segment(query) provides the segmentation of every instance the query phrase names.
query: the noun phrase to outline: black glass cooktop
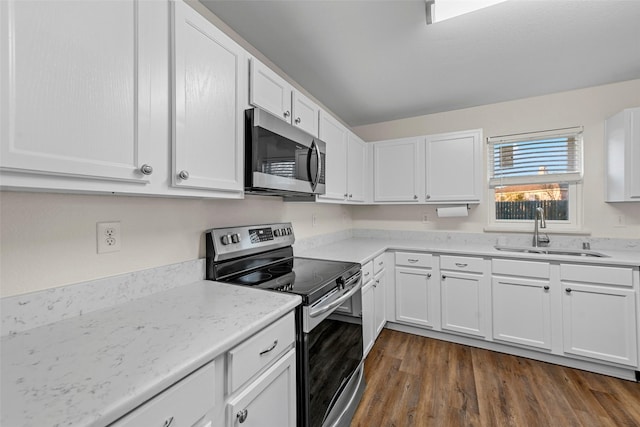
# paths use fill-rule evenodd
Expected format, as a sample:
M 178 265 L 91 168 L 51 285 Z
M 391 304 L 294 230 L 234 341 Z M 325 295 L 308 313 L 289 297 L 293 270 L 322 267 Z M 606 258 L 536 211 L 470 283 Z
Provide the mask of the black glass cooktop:
M 231 277 L 224 281 L 231 283 L 297 294 L 301 296 L 304 304 L 310 304 L 337 286 L 337 278 L 346 279 L 360 270 L 360 265 L 356 263 L 294 257 L 239 276 Z

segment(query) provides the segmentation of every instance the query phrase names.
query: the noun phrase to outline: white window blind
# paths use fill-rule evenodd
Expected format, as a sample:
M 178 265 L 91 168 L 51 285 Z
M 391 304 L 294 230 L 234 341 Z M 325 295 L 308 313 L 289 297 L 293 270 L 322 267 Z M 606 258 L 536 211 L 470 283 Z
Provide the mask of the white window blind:
M 488 138 L 489 183 L 491 187 L 507 185 L 562 182 L 576 182 L 582 180 L 583 168 L 583 158 L 582 127 L 576 127 L 539 132 L 491 137 Z

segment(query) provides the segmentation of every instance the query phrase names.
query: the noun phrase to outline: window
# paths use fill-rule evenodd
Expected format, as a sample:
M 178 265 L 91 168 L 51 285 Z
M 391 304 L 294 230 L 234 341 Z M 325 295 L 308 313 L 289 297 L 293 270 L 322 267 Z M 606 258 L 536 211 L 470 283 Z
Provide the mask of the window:
M 490 205 L 490 229 L 530 230 L 537 207 L 543 207 L 550 230 L 566 231 L 579 229 L 581 223 L 580 200 L 580 186 L 582 178 L 582 128 L 569 128 L 549 131 L 492 137 L 488 138 L 489 181 Z

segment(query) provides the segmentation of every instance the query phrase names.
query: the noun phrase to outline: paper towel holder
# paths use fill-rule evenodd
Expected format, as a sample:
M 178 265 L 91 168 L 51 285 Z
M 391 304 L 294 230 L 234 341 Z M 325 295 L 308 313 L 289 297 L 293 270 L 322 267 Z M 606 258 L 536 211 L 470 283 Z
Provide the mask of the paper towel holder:
M 471 209 L 470 204 L 468 203 L 466 203 L 466 207 L 469 212 Z M 440 208 L 436 208 L 436 212 L 438 209 Z

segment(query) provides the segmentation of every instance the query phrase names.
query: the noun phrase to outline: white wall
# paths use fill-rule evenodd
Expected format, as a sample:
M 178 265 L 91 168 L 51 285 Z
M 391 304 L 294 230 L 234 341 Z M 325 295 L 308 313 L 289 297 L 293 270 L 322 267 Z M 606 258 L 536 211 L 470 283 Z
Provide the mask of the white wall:
M 608 204 L 604 202 L 604 119 L 625 108 L 640 106 L 640 79 L 625 82 L 489 105 L 357 127 L 353 130 L 366 141 L 372 141 L 477 128 L 483 128 L 484 137 L 574 126 L 584 125 L 584 159 L 585 169 L 583 190 L 584 202 L 584 231 L 595 237 L 640 238 L 640 203 L 625 203 Z M 488 210 L 485 196 L 485 202 L 472 208 L 469 218 L 459 219 L 437 219 L 434 207 L 416 206 L 379 206 L 357 207 L 353 209 L 354 227 L 359 228 L 373 228 L 415 230 L 453 230 L 475 232 L 482 232 L 487 223 Z M 626 224 L 623 228 L 616 225 L 621 214 Z M 422 218 L 425 212 L 429 217 L 429 223 L 423 224 Z
M 292 221 L 297 239 L 352 228 L 349 209 L 337 205 L 285 203 L 278 197 L 249 197 L 245 200 L 215 200 L 51 194 L 1 191 L 0 199 L 0 297 L 10 296 L 204 257 L 204 230 L 215 227 L 283 221 Z M 122 251 L 114 253 L 96 254 L 96 222 L 121 220 L 122 236 Z M 314 212 L 317 218 L 316 226 L 312 226 L 311 218 Z

